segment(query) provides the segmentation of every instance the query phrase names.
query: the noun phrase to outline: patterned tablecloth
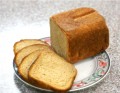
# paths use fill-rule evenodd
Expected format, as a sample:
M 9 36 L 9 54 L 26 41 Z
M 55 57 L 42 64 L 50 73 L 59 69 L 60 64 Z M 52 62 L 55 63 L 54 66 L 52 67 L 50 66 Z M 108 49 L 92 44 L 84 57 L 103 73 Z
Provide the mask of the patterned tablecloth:
M 94 8 L 100 12 L 105 18 L 107 22 L 108 28 L 109 26 L 110 36 L 110 45 L 107 51 L 110 57 L 111 62 L 112 64 L 111 69 L 109 73 L 105 79 L 98 84 L 94 86 L 84 90 L 78 91 L 72 93 L 120 93 L 120 45 L 120 11 L 119 13 L 120 7 L 120 0 L 0 0 L 0 34 L 1 36 L 4 32 L 8 32 L 13 30 L 17 32 L 18 30 L 19 32 L 22 27 L 34 26 L 34 27 L 29 29 L 36 29 L 35 27 L 37 26 L 37 30 L 39 30 L 39 27 L 43 26 L 45 22 L 46 23 L 49 24 L 49 18 L 51 15 L 62 11 L 71 9 L 79 7 L 90 7 Z M 12 66 L 12 60 L 9 61 L 11 62 L 4 61 L 4 62 L 0 60 L 0 93 L 48 93 L 46 92 L 40 91 L 29 87 L 22 83 L 14 74 L 14 72 Z M 6 55 L 3 51 L 0 55 Z M 0 36 L 0 43 L 2 39 Z M 7 49 L 8 45 L 7 47 L 6 45 L 6 51 Z M 4 59 L 7 60 L 7 58 Z M 10 33 L 13 34 L 15 33 Z M 7 40 L 7 35 L 6 38 Z

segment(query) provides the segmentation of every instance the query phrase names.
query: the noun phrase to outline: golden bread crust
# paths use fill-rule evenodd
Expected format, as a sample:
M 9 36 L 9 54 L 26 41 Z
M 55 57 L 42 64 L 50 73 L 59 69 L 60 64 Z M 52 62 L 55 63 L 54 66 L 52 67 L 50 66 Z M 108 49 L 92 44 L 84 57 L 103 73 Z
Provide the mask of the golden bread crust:
M 35 44 L 40 44 L 49 45 L 47 43 L 38 39 L 23 39 L 15 43 L 13 49 L 14 47 L 14 54 L 15 54 L 21 50 L 22 48 Z
M 67 39 L 67 46 L 66 46 L 68 50 L 67 51 L 66 50 L 67 54 L 65 58 L 72 63 L 74 63 L 80 60 L 96 55 L 96 54 L 101 52 L 105 50 L 109 45 L 109 32 L 107 27 L 106 24 L 105 20 L 102 15 L 101 15 L 95 10 L 91 8 L 77 8 L 79 9 L 75 9 L 65 12 L 54 15 L 49 19 L 56 24 L 61 30 L 66 37 Z M 57 48 L 54 45 L 58 46 L 56 45 L 58 44 L 53 44 L 52 47 L 55 48 Z M 51 43 L 52 42 L 56 39 L 51 39 Z M 60 54 L 59 52 L 58 54 Z

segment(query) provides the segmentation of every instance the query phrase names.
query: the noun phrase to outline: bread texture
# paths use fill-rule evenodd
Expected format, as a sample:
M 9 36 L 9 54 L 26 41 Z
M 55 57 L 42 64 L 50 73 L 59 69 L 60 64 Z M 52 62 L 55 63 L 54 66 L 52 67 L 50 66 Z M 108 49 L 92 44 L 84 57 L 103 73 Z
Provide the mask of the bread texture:
M 49 51 L 51 52 L 46 51 L 42 51 L 40 54 L 40 55 L 37 60 L 33 63 L 29 70 L 29 79 L 33 84 L 35 81 L 35 85 L 36 84 L 40 87 L 44 87 L 44 88 L 53 90 L 59 92 L 64 92 L 70 89 L 72 85 L 74 80 L 77 73 L 77 72 L 74 66 L 66 61 L 66 60 L 55 53 L 56 52 L 51 51 L 53 52 Z
M 38 44 L 43 44 L 47 45 L 47 43 L 43 41 L 36 39 L 23 39 L 19 41 L 14 44 L 14 52 L 15 54 L 23 48 L 31 45 Z
M 19 66 L 24 57 L 28 56 L 29 54 L 37 50 L 39 50 L 43 49 L 42 45 L 43 47 L 43 44 L 33 44 L 35 45 L 31 45 L 26 47 L 22 49 L 15 55 L 14 62 L 15 62 L 17 66 Z M 46 46 L 46 45 L 45 44 L 45 46 Z M 49 47 L 49 46 L 48 45 L 48 47 Z
M 89 8 L 83 7 L 85 8 L 80 8 L 71 10 L 66 12 L 64 12 L 54 15 L 50 18 L 50 23 L 51 41 L 51 45 L 56 52 L 61 56 L 68 60 L 69 62 L 74 63 L 78 61 L 95 55 L 105 50 L 109 45 L 109 33 L 108 28 L 106 24 L 105 20 L 102 15 L 101 15 L 95 10 L 91 8 Z
M 20 64 L 18 68 L 18 71 L 21 76 L 25 81 L 29 82 L 28 77 L 28 72 L 30 67 L 38 57 L 40 55 L 41 51 L 45 50 L 48 51 L 52 51 L 50 47 L 43 45 L 41 45 L 39 50 L 37 50 L 31 53 L 25 57 L 24 58 Z

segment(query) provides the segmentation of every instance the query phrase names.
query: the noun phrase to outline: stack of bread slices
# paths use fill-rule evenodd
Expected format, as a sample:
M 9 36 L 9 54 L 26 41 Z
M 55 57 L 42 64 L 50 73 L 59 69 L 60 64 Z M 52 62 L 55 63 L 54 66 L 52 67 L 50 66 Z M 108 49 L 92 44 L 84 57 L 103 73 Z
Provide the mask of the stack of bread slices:
M 14 61 L 17 67 L 18 67 L 18 71 L 21 77 L 27 82 L 39 87 L 52 90 L 58 92 L 65 92 L 69 90 L 71 88 L 77 73 L 77 71 L 73 65 L 65 60 L 65 59 L 61 57 L 53 51 L 51 47 L 45 42 L 40 40 L 34 39 L 24 39 L 19 41 L 14 44 L 14 52 L 15 56 Z

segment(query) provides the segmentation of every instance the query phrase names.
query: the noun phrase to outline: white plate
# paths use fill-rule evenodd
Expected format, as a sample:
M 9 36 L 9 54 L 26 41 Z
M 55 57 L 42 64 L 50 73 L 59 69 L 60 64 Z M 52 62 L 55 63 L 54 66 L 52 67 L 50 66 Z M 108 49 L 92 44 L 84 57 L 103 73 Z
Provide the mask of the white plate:
M 110 69 L 110 60 L 108 55 L 106 51 L 105 51 L 101 53 L 100 53 L 93 57 L 91 57 L 82 61 L 78 62 L 75 64 L 74 64 L 78 72 L 78 73 L 75 80 L 73 85 L 71 89 L 70 88 L 69 92 L 74 91 L 75 91 L 87 88 L 94 85 L 102 80 L 108 73 Z M 28 83 L 22 79 L 18 72 L 18 70 L 15 64 L 14 63 L 13 61 L 13 67 L 15 71 L 16 76 L 24 83 L 32 87 L 37 89 L 51 92 L 51 90 L 43 89 L 30 84 L 31 83 Z M 41 39 L 44 41 L 45 41 L 50 44 L 50 38 L 48 37 L 44 38 Z

